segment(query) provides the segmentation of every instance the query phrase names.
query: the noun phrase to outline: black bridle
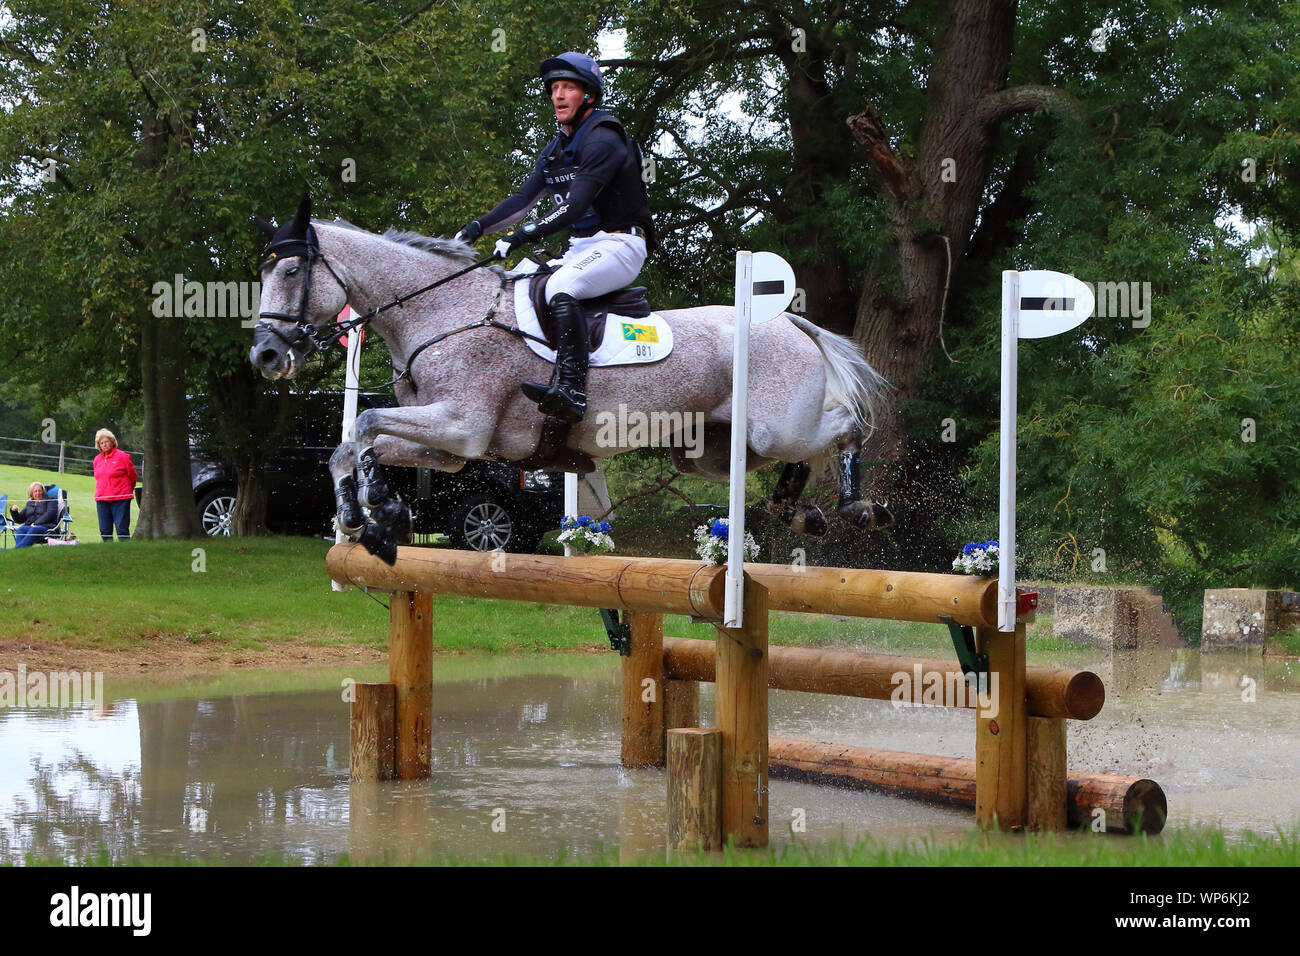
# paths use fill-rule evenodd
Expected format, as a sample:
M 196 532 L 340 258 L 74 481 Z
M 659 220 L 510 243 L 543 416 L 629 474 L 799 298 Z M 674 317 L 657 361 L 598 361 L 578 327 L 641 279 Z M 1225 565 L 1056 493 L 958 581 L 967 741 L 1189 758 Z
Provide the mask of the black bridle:
M 314 326 L 307 321 L 307 308 L 311 292 L 314 267 L 318 260 L 325 265 L 334 279 L 342 288 L 346 296 L 350 296 L 350 288 L 320 251 L 314 228 L 308 223 L 304 239 L 290 238 L 267 244 L 263 251 L 264 258 L 259 267 L 259 272 L 280 259 L 282 249 L 289 246 L 301 247 L 306 259 L 306 273 L 297 315 L 282 312 L 260 311 L 256 328 L 263 329 L 279 338 L 291 350 L 302 348 L 304 356 L 316 350 L 328 348 L 354 327 L 364 323 L 354 319 L 343 322 L 336 320 L 329 326 Z M 265 319 L 273 319 L 294 323 L 297 333 L 290 338 Z M 365 322 L 374 316 L 366 316 Z

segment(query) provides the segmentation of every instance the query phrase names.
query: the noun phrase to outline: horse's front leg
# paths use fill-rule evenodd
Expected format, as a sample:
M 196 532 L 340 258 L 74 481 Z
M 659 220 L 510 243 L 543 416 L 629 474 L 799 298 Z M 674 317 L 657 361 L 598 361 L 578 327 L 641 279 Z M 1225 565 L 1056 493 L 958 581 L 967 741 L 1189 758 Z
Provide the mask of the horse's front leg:
M 469 457 L 476 457 L 485 451 L 491 434 L 489 423 L 480 423 L 477 428 L 452 416 L 448 409 L 430 405 L 392 409 L 370 409 L 358 416 L 355 427 L 357 497 L 369 509 L 371 519 L 361 530 L 360 542 L 373 554 L 390 565 L 396 562 L 396 539 L 409 539 L 411 516 L 409 508 L 389 490 L 383 476 L 381 462 L 427 466 L 449 471 L 458 470 Z
M 358 499 L 357 481 L 355 475 L 357 457 L 355 442 L 342 442 L 332 455 L 329 464 L 336 501 L 336 514 L 339 528 L 344 534 L 353 535 L 362 530 L 366 520 Z

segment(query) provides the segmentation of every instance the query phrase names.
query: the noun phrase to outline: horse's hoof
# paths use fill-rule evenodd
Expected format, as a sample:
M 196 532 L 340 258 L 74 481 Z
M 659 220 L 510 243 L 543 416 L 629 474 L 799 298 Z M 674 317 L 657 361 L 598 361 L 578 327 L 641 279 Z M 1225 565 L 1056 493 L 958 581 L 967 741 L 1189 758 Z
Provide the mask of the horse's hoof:
M 397 555 L 397 545 L 386 529 L 374 521 L 369 521 L 365 526 L 360 536 L 359 541 L 368 552 L 389 566 L 395 566 Z
M 817 537 L 824 535 L 828 527 L 827 519 L 821 509 L 814 505 L 800 504 L 782 510 L 779 517 L 784 524 L 794 533 Z
M 336 514 L 337 525 L 340 531 L 347 536 L 356 535 L 365 526 L 365 518 L 359 507 L 345 511 L 341 507 Z
M 409 517 L 408 510 L 400 499 L 390 498 L 370 509 L 370 518 L 387 529 L 396 533 L 397 526 L 405 519 L 407 526 L 406 530 L 409 534 Z
M 856 528 L 863 530 L 880 530 L 892 527 L 896 524 L 893 515 L 883 506 L 874 502 L 858 500 L 837 508 L 837 514 Z

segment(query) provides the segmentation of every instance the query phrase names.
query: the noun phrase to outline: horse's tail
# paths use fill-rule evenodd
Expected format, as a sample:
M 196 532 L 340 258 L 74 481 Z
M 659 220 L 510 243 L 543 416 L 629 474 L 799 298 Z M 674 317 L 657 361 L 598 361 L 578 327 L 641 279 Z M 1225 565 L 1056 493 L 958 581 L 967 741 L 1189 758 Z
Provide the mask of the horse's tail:
M 872 430 L 877 404 L 889 386 L 888 382 L 872 368 L 855 342 L 848 337 L 824 330 L 802 317 L 787 313 L 786 317 L 816 343 L 824 358 L 827 376 L 826 407 L 843 406 L 850 410 L 863 436 Z

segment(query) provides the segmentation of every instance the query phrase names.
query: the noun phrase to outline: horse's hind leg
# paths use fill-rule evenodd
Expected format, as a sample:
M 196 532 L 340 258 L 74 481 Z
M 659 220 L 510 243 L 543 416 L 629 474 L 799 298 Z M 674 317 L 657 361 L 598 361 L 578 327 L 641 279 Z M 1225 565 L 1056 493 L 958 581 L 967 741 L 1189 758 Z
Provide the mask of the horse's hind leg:
M 862 500 L 860 489 L 860 460 L 857 441 L 843 450 L 837 457 L 836 464 L 839 483 L 839 499 L 836 513 L 860 530 L 878 530 L 894 526 L 895 522 L 892 514 L 883 506 L 875 502 Z
M 828 530 L 825 516 L 817 506 L 797 503 L 812 470 L 806 461 L 795 463 L 785 463 L 775 488 L 767 503 L 767 509 L 794 533 L 822 536 Z

